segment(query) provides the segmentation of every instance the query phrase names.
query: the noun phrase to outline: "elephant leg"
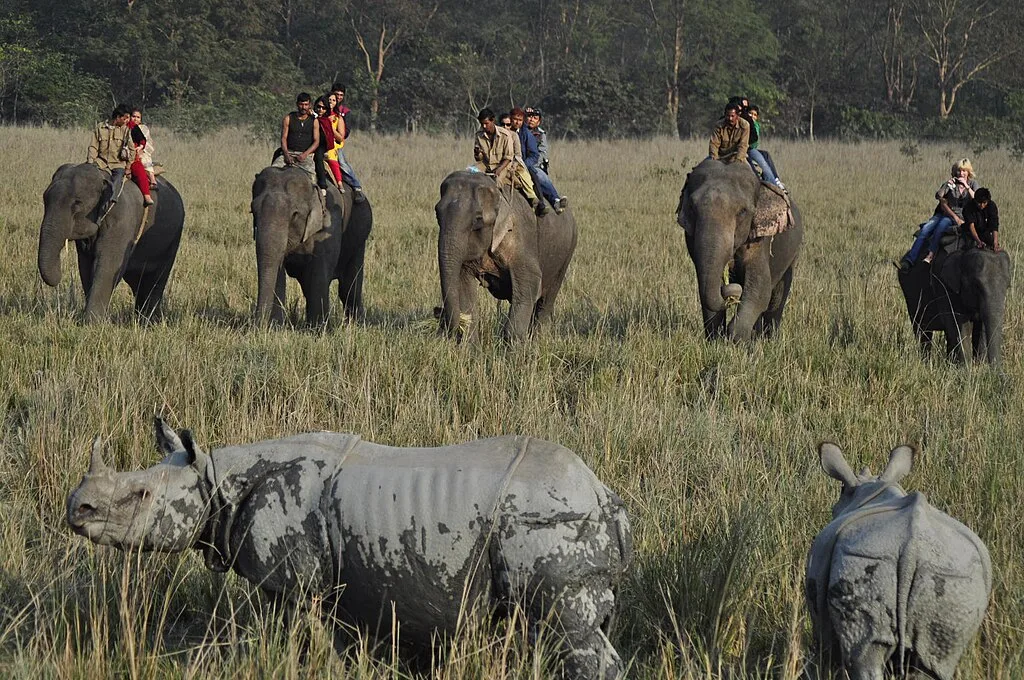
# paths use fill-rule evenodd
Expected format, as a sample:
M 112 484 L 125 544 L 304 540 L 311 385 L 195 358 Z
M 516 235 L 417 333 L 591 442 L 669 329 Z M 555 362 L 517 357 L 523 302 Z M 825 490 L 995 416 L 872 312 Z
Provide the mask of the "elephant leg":
M 550 322 L 554 306 L 555 301 L 560 291 L 567 269 L 567 267 L 559 271 L 556 275 L 554 280 L 548 289 L 537 302 L 535 307 L 533 319 L 531 325 L 531 330 L 534 330 Z
M 306 301 L 306 323 L 312 327 L 326 325 L 330 312 L 330 284 L 331 280 L 318 264 L 314 264 L 299 281 Z
M 712 340 L 726 336 L 726 314 L 725 310 L 718 311 L 702 308 L 703 325 L 706 339 Z
M 158 321 L 162 313 L 162 300 L 167 282 L 170 274 L 170 266 L 160 267 L 160 268 L 145 272 L 141 275 L 135 290 L 135 309 L 139 315 L 152 321 Z
M 271 322 L 283 324 L 286 318 L 287 283 L 285 270 L 282 265 L 278 271 L 275 284 L 273 305 L 271 311 Z
M 364 261 L 364 248 L 360 248 L 359 253 L 352 253 L 342 268 L 338 281 L 338 296 L 344 307 L 346 318 L 351 319 L 362 319 L 365 313 L 362 296 Z
M 947 350 L 947 356 L 950 361 L 958 362 L 962 362 L 966 361 L 966 356 L 964 350 L 964 344 L 970 336 L 969 326 L 969 322 L 960 322 L 951 314 L 946 314 L 943 322 L 946 336 Z
M 79 272 L 85 298 L 88 299 L 89 293 L 92 285 L 93 275 L 93 269 L 95 265 L 95 254 L 87 241 L 75 241 L 75 245 L 77 253 L 78 265 Z
M 512 286 L 511 306 L 507 323 L 505 329 L 505 337 L 509 340 L 520 340 L 528 337 L 536 304 L 540 297 L 541 283 L 541 273 L 539 267 L 535 262 L 530 266 L 526 266 L 511 272 Z
M 86 299 L 84 318 L 87 323 L 104 320 L 109 317 L 109 303 L 113 290 L 120 281 L 132 249 L 131 239 L 119 238 L 115 236 L 99 237 L 96 244 L 96 255 L 93 267 L 91 284 Z
M 933 332 L 917 328 L 917 335 L 920 345 L 920 351 L 923 357 L 930 355 L 933 345 Z
M 792 286 L 793 270 L 791 266 L 783 274 L 780 280 L 773 289 L 768 308 L 759 318 L 753 330 L 754 336 L 770 339 L 780 325 L 783 313 Z
M 987 359 L 989 353 L 988 346 L 987 330 L 984 323 L 980 321 L 975 321 L 972 325 L 972 335 L 973 355 L 974 361 L 981 361 Z
M 752 267 L 747 270 L 743 286 L 743 291 L 738 310 L 729 325 L 728 334 L 732 339 L 740 341 L 751 340 L 755 324 L 768 307 L 771 298 L 772 292 L 769 272 L 766 267 Z

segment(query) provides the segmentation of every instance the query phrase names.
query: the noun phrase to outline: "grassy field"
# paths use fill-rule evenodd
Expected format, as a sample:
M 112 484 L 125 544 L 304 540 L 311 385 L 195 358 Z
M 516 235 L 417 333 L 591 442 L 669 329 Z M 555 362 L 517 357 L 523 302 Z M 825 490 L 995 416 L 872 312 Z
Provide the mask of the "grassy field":
M 987 619 L 959 666 L 963 678 L 1024 677 L 1024 454 L 1022 307 L 1015 289 L 1008 301 L 1003 367 L 951 366 L 941 357 L 920 361 L 891 263 L 909 245 L 912 231 L 934 208 L 933 192 L 955 159 L 967 154 L 1002 210 L 1004 245 L 1013 254 L 1021 251 L 1019 161 L 1002 152 L 924 145 L 912 156 L 892 144 L 768 143 L 806 219 L 806 240 L 780 335 L 770 343 L 744 347 L 703 341 L 692 265 L 673 214 L 685 173 L 705 153 L 703 142 L 554 143 L 553 178 L 570 199 L 579 224 L 580 242 L 549 333 L 529 345 L 508 348 L 495 341 L 498 306 L 481 297 L 481 333 L 461 346 L 437 338 L 425 328 L 439 297 L 433 206 L 442 177 L 471 161 L 471 140 L 354 136 L 346 150 L 374 206 L 375 222 L 366 260 L 367 321 L 346 325 L 335 307 L 331 331 L 252 329 L 249 320 L 257 293 L 249 207 L 252 176 L 270 160 L 270 145 L 241 143 L 238 132 L 195 141 L 154 129 L 159 156 L 186 203 L 186 230 L 159 325 L 135 322 L 126 285 L 115 291 L 112 323 L 83 327 L 75 321 L 84 305 L 72 248 L 63 253 L 64 282 L 55 290 L 44 286 L 35 267 L 42 192 L 58 164 L 85 159 L 86 131 L 4 129 L 0 139 L 0 225 L 6 255 L 0 261 L 0 632 L 0 676 L 19 677 L 404 677 L 408 672 L 389 645 L 373 651 L 369 640 L 337 656 L 314 615 L 285 626 L 243 579 L 206 572 L 199 554 L 127 556 L 72 536 L 65 525 L 64 500 L 85 471 L 91 437 L 102 435 L 115 465 L 134 469 L 157 462 L 150 419 L 161 410 L 176 427 L 191 427 L 206 449 L 319 429 L 350 431 L 389 445 L 441 445 L 512 432 L 554 440 L 574 450 L 626 501 L 634 524 L 636 561 L 623 589 L 615 641 L 635 677 L 799 678 L 810 659 L 810 628 L 802 597 L 803 562 L 812 538 L 828 522 L 839 485 L 820 473 L 815 444 L 826 438 L 841 444 L 853 466 L 881 467 L 895 444 L 920 446 L 917 466 L 904 483 L 974 529 L 988 545 L 994 562 L 994 591 Z M 544 654 L 524 654 L 521 630 L 513 625 L 495 638 L 471 629 L 434 671 L 435 678 L 544 677 Z

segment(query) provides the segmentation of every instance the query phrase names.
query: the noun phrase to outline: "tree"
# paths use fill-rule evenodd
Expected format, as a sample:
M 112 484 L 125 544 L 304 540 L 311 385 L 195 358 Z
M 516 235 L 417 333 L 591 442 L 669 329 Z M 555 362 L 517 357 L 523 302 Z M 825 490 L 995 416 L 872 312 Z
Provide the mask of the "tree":
M 362 4 L 358 10 L 349 6 L 348 13 L 357 44 L 364 57 L 371 88 L 369 131 L 376 131 L 380 108 L 380 91 L 386 62 L 403 42 L 411 39 L 419 32 L 425 31 L 438 9 L 438 2 L 434 2 L 433 7 L 425 11 L 419 3 L 412 0 L 377 0 L 371 3 Z
M 664 79 L 666 110 L 671 132 L 674 136 L 681 136 L 678 124 L 680 103 L 680 75 L 684 58 L 684 20 L 685 0 L 648 0 L 648 7 L 657 38 Z
M 881 42 L 879 51 L 881 56 L 887 101 L 892 109 L 905 112 L 909 111 L 916 90 L 918 74 L 918 65 L 917 61 L 920 51 L 916 44 L 917 34 L 911 31 L 907 0 L 889 0 L 886 10 L 886 27 Z
M 1017 49 L 1009 50 L 1003 41 L 990 39 L 998 30 L 998 25 L 1003 19 L 998 7 L 988 0 L 912 0 L 913 17 L 922 33 L 925 57 L 936 67 L 936 82 L 939 98 L 939 117 L 944 120 L 950 115 L 962 87 Z

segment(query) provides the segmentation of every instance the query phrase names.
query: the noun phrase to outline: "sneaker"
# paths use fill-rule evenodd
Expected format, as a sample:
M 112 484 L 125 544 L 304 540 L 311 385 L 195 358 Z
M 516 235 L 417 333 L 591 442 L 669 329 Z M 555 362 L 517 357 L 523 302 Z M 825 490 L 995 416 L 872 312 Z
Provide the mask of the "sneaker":
M 925 256 L 923 260 L 924 262 L 929 264 L 933 261 L 934 255 L 934 253 L 930 252 Z
M 563 210 L 569 207 L 568 197 L 562 195 L 559 200 L 559 207 Z
M 362 203 L 366 201 L 366 197 L 361 188 L 353 188 L 353 199 L 355 203 Z
M 561 206 L 560 201 L 554 205 L 554 211 L 556 215 L 560 215 L 564 213 L 565 209 Z
M 535 213 L 539 216 L 543 216 L 547 214 L 548 210 L 546 202 L 542 200 L 536 200 L 535 198 L 534 205 Z
M 322 197 L 326 197 L 327 193 L 327 192 L 326 188 L 321 188 L 320 191 Z
M 150 195 L 145 195 L 143 198 L 143 202 L 144 206 L 152 206 L 154 203 L 154 201 Z
M 776 177 L 774 184 L 780 189 L 784 192 L 788 192 L 788 191 L 783 183 L 777 178 Z
M 899 271 L 903 273 L 907 272 L 911 269 L 912 265 L 909 259 L 904 257 L 898 260 L 893 263 Z

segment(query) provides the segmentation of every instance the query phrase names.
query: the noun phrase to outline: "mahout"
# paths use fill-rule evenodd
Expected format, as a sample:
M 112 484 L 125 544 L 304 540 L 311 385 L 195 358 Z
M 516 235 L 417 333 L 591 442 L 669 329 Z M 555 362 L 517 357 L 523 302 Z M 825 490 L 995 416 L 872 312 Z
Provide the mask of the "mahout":
M 559 658 L 566 677 L 612 679 L 622 672 L 622 663 L 608 636 L 616 606 L 617 588 L 632 559 L 631 527 L 622 502 L 573 452 L 556 444 L 524 436 L 503 436 L 438 448 L 395 448 L 363 441 L 357 435 L 320 432 L 203 452 L 187 430 L 178 433 L 157 417 L 155 424 L 158 447 L 165 457 L 160 463 L 144 471 L 116 472 L 105 465 L 98 437 L 94 442 L 89 471 L 67 500 L 67 520 L 72 530 L 94 542 L 127 550 L 202 551 L 208 567 L 218 572 L 232 569 L 276 599 L 321 598 L 330 617 L 374 631 L 390 631 L 392 611 L 397 618 L 402 642 L 429 659 L 434 639 L 453 635 L 464 612 L 503 616 L 518 610 L 526 616 L 532 636 L 549 632 L 559 641 Z
M 777 187 L 763 183 L 746 163 L 726 163 L 708 158 L 697 165 L 688 175 L 682 189 L 676 212 L 677 221 L 684 229 L 688 253 L 695 267 L 705 335 L 708 339 L 723 337 L 739 340 L 771 336 L 780 324 L 793 279 L 793 267 L 802 243 L 803 227 L 800 212 L 790 197 Z M 726 316 L 727 298 L 739 298 L 739 304 L 734 317 L 727 323 Z M 729 282 L 723 284 L 723 274 L 727 270 Z
M 836 666 L 842 666 L 852 680 L 882 679 L 888 671 L 900 676 L 922 674 L 942 680 L 951 680 L 960 657 L 979 627 L 986 611 L 992 585 L 992 571 L 989 553 L 977 535 L 961 523 L 932 506 L 921 492 L 907 493 L 898 483 L 913 468 L 914 450 L 904 445 L 892 450 L 886 469 L 876 477 L 866 468 L 856 475 L 837 446 L 826 442 L 818 448 L 823 471 L 843 484 L 840 496 L 833 508 L 833 521 L 815 538 L 807 562 L 805 592 L 820 656 Z
M 332 281 L 338 280 L 338 295 L 344 306 L 346 318 L 361 318 L 364 312 L 363 296 L 364 260 L 366 241 L 372 228 L 372 211 L 369 201 L 354 202 L 352 189 L 346 188 L 342 193 L 334 184 L 329 184 L 324 195 L 303 170 L 291 166 L 283 168 L 268 167 L 256 175 L 252 188 L 251 207 L 256 254 L 258 289 L 255 317 L 257 324 L 264 325 L 269 321 L 283 322 L 285 318 L 286 275 L 297 280 L 306 299 L 306 321 L 310 326 L 326 325 L 330 311 L 330 288 Z
M 474 312 L 477 286 L 483 285 L 495 299 L 510 301 L 510 309 L 504 332 L 506 339 L 523 339 L 550 319 L 555 301 L 564 280 L 577 243 L 577 228 L 572 210 L 539 216 L 519 191 L 504 190 L 483 172 L 456 171 L 447 176 L 440 186 L 440 198 L 434 209 L 439 227 L 438 256 L 442 302 L 439 313 L 441 331 L 453 337 L 462 337 L 461 318 Z
M 181 197 L 173 185 L 163 176 L 158 177 L 152 192 L 155 205 L 150 207 L 143 225 L 144 206 L 142 194 L 136 184 L 119 173 L 111 174 L 90 163 L 62 165 L 57 169 L 43 195 L 44 213 L 40 229 L 38 252 L 38 268 L 43 281 L 49 286 L 58 286 L 61 280 L 60 254 L 67 240 L 75 241 L 79 272 L 85 295 L 84 321 L 92 322 L 106 319 L 113 290 L 122 278 L 134 293 L 136 311 L 145 318 L 159 317 L 166 284 L 175 261 L 183 229 L 185 211 Z

